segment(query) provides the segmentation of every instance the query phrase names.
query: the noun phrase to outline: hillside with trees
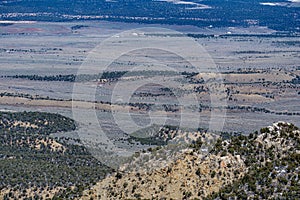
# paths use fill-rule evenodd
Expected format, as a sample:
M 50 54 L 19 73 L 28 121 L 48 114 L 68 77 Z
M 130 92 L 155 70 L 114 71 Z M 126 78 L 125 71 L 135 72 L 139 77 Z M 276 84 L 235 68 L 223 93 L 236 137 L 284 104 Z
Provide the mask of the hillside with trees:
M 292 124 L 282 122 L 278 122 L 272 126 L 264 128 L 247 136 L 241 134 L 223 137 L 219 137 L 216 141 L 214 146 L 207 154 L 203 154 L 203 150 L 205 142 L 205 137 L 200 137 L 175 160 L 170 162 L 165 166 L 161 168 L 156 168 L 146 171 L 143 168 L 129 172 L 124 172 L 120 171 L 96 184 L 92 190 L 85 191 L 84 199 L 198 199 L 300 199 L 300 130 Z M 163 154 L 162 149 L 154 149 L 151 154 Z M 151 165 L 155 160 L 151 159 L 146 163 Z M 148 151 L 140 154 L 141 158 L 148 153 Z
M 284 31 L 299 32 L 298 28 L 299 2 L 293 1 L 276 1 L 279 5 L 274 6 L 264 5 L 261 1 L 257 0 L 234 1 L 232 0 L 225 1 L 221 0 L 207 1 L 181 1 L 176 2 L 164 0 L 160 1 L 144 0 L 126 0 L 117 2 L 113 1 L 81 0 L 68 1 L 64 0 L 59 1 L 45 0 L 21 0 L 17 1 L 4 1 L 0 2 L 0 20 L 23 20 L 46 21 L 60 21 L 83 20 L 102 20 L 143 23 L 156 24 L 162 24 L 193 25 L 201 27 L 207 26 L 220 27 L 247 27 L 255 25 L 266 26 L 279 31 Z
M 0 188 L 0 199 L 63 199 L 79 197 L 82 191 L 103 178 L 111 170 L 100 163 L 81 145 L 79 140 L 62 137 L 52 137 L 50 133 L 57 133 L 63 135 L 64 132 L 77 129 L 75 121 L 71 119 L 58 114 L 38 112 L 0 112 L 0 175 L 1 179 Z
M 0 112 L 0 131 L 0 199 L 172 199 L 278 199 L 300 199 L 300 130 L 292 124 L 284 122 L 279 122 L 248 135 L 224 133 L 223 134 L 211 133 L 202 130 L 181 130 L 174 126 L 154 127 L 150 130 L 142 131 L 158 131 L 150 138 L 146 138 L 138 142 L 156 144 L 157 148 L 150 148 L 136 153 L 126 169 L 122 167 L 117 171 L 110 169 L 91 155 L 85 147 L 81 145 L 80 140 L 63 137 L 63 132 L 76 130 L 76 121 L 58 114 L 37 112 Z M 131 141 L 137 141 L 137 135 L 142 134 L 138 132 L 129 137 Z M 61 137 L 53 137 L 51 133 L 59 133 Z M 182 145 L 180 150 L 176 149 L 176 145 Z M 184 146 L 182 141 L 186 142 Z

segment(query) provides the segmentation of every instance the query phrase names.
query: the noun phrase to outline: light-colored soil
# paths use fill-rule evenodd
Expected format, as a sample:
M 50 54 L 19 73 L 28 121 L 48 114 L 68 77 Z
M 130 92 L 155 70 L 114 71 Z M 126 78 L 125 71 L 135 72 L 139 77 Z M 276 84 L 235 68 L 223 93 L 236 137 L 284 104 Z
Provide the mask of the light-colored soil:
M 5 105 L 13 105 L 18 106 L 18 105 L 26 106 L 30 106 L 51 107 L 56 107 L 73 108 L 71 107 L 78 108 L 90 109 L 107 110 L 120 110 L 118 111 L 124 110 L 122 111 L 127 110 L 134 109 L 134 107 L 127 106 L 113 105 L 97 103 L 86 102 L 82 101 L 69 101 L 49 100 L 41 100 L 33 99 L 33 100 L 25 98 L 20 97 L 16 97 L 2 96 L 4 97 L 0 97 L 0 104 Z
M 244 163 L 239 156 L 235 156 L 229 155 L 222 157 L 214 155 L 209 156 L 202 160 L 202 156 L 190 153 L 191 152 L 185 152 L 183 157 L 164 168 L 155 170 L 152 172 L 132 172 L 124 175 L 120 180 L 115 177 L 109 177 L 98 183 L 90 190 L 86 191 L 82 199 L 87 200 L 92 197 L 95 199 L 136 199 L 138 195 L 143 199 L 183 199 L 190 195 L 190 199 L 206 196 L 213 192 L 217 192 L 221 187 L 234 181 L 243 176 L 246 171 Z

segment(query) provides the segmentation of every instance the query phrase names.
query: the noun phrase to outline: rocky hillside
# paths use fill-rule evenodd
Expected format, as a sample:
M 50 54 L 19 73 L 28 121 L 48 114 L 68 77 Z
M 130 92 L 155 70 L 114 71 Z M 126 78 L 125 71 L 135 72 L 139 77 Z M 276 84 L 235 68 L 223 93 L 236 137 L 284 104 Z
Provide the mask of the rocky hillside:
M 86 190 L 82 199 L 214 199 L 218 198 L 225 199 L 275 199 L 279 198 L 284 199 L 300 199 L 300 132 L 297 127 L 291 124 L 282 122 L 278 122 L 269 127 L 263 128 L 258 132 L 253 133 L 248 136 L 238 135 L 233 136 L 228 139 L 218 138 L 212 149 L 207 153 L 203 153 L 203 137 L 199 137 L 194 144 L 180 152 L 176 159 L 166 162 L 164 166 L 150 170 L 140 169 L 129 172 L 124 172 L 120 171 L 110 176 L 99 182 L 89 190 Z M 156 153 L 160 149 L 152 150 L 151 154 Z M 146 153 L 140 153 L 139 156 L 143 156 Z

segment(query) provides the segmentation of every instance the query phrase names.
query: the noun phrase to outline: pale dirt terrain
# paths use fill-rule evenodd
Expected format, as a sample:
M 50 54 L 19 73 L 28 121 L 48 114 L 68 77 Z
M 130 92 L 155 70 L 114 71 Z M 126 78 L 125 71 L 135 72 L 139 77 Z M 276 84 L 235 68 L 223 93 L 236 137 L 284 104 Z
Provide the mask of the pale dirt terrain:
M 86 192 L 82 199 L 90 199 L 91 196 L 95 199 L 135 199 L 139 196 L 145 199 L 159 199 L 163 198 L 172 199 L 181 199 L 185 197 L 185 194 L 190 193 L 192 198 L 196 198 L 200 196 L 207 196 L 213 192 L 217 192 L 223 185 L 232 183 L 235 180 L 243 176 L 245 169 L 245 165 L 239 156 L 234 156 L 230 155 L 223 157 L 212 155 L 202 160 L 201 155 L 193 154 L 187 152 L 182 159 L 179 159 L 165 168 L 155 170 L 152 172 L 134 172 L 126 174 L 119 180 L 114 177 L 109 177 L 98 183 L 91 190 Z M 214 178 L 210 178 L 213 171 L 217 174 Z M 199 176 L 196 175 L 196 170 L 200 170 Z M 234 175 L 233 171 L 238 171 L 237 175 Z M 230 167 L 234 165 L 234 169 Z M 111 192 L 116 195 L 113 196 Z
M 29 106 L 46 107 L 55 107 L 72 108 L 72 106 L 75 108 L 91 109 L 106 110 L 118 110 L 122 111 L 131 109 L 131 107 L 133 111 L 134 108 L 129 106 L 125 106 L 113 105 L 97 103 L 86 102 L 78 101 L 69 101 L 49 100 L 37 100 L 33 99 L 33 100 L 27 98 L 17 97 L 13 97 L 3 96 L 5 97 L 0 97 L 0 104 L 5 105 L 16 105 Z

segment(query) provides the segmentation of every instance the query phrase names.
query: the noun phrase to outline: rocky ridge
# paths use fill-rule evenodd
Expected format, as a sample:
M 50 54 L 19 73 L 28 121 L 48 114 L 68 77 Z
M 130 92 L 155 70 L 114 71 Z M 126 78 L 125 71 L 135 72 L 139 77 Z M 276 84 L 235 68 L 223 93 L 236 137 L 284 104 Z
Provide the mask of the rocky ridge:
M 203 153 L 203 138 L 200 138 L 188 148 L 181 151 L 176 159 L 166 163 L 163 167 L 150 170 L 142 169 L 125 172 L 120 171 L 99 182 L 89 190 L 85 191 L 82 199 L 214 199 L 218 198 L 225 199 L 248 199 L 273 199 L 277 198 L 288 199 L 295 199 L 300 198 L 300 131 L 293 124 L 282 122 L 278 122 L 270 126 L 262 129 L 258 132 L 252 133 L 248 136 L 240 135 L 233 136 L 229 139 L 218 138 L 212 149 L 206 154 Z

